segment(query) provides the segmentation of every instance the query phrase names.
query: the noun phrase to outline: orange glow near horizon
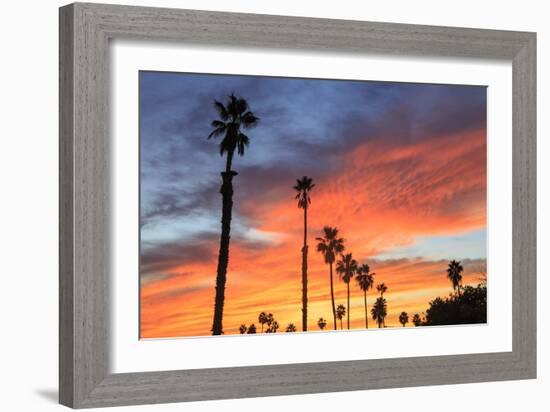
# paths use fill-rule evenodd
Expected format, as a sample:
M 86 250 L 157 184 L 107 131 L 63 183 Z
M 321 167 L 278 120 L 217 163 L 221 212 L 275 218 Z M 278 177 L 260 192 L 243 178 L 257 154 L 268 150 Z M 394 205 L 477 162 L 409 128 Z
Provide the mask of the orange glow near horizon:
M 385 296 L 388 306 L 387 326 L 399 326 L 398 315 L 405 310 L 411 320 L 414 313 L 422 314 L 434 298 L 446 296 L 453 291 L 446 275 L 447 261 L 457 258 L 456 251 L 448 250 L 445 256 L 431 256 L 424 248 L 422 256 L 414 254 L 422 240 L 450 236 L 458 237 L 486 229 L 486 130 L 480 129 L 448 136 L 435 136 L 416 143 L 393 145 L 382 139 L 372 140 L 343 155 L 333 155 L 334 172 L 329 179 L 313 179 L 316 185 L 311 193 L 312 203 L 308 213 L 308 330 L 318 330 L 317 321 L 322 316 L 327 322 L 326 330 L 333 330 L 333 324 L 329 288 L 329 269 L 316 249 L 315 237 L 321 236 L 323 226 L 335 226 L 345 241 L 346 252 L 351 252 L 359 264 L 368 263 L 375 275 L 375 284 L 384 282 L 389 288 Z M 270 188 L 273 201 L 268 204 L 259 204 L 251 198 L 239 199 L 238 175 L 235 179 L 235 208 L 251 222 L 255 232 L 262 241 L 261 248 L 232 234 L 223 321 L 225 335 L 237 333 L 241 324 L 255 324 L 259 332 L 258 314 L 263 311 L 272 313 L 280 325 L 280 333 L 292 322 L 301 332 L 301 250 L 303 239 L 303 211 L 297 207 L 292 188 L 293 182 L 283 182 Z M 211 258 L 177 265 L 164 270 L 161 276 L 142 277 L 140 294 L 141 338 L 152 338 L 209 335 L 212 324 L 218 243 L 210 240 Z M 365 313 L 363 294 L 353 278 L 350 284 L 351 292 L 351 328 L 365 328 Z M 478 281 L 480 268 L 485 265 L 485 258 L 463 259 L 464 284 L 476 285 Z M 334 271 L 335 303 L 346 305 L 346 286 Z M 368 292 L 369 327 L 376 327 L 369 311 L 378 294 L 374 288 Z

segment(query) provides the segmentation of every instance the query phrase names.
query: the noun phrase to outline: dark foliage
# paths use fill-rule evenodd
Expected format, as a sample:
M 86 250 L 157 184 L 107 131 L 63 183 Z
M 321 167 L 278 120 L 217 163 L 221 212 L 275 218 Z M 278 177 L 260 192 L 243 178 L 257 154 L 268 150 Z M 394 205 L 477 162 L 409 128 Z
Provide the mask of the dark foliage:
M 443 325 L 472 324 L 487 323 L 487 287 L 481 284 L 475 287 L 469 286 L 460 289 L 460 294 L 453 294 L 446 298 L 437 298 L 430 302 L 429 307 L 426 312 L 425 319 L 421 324 L 426 326 Z

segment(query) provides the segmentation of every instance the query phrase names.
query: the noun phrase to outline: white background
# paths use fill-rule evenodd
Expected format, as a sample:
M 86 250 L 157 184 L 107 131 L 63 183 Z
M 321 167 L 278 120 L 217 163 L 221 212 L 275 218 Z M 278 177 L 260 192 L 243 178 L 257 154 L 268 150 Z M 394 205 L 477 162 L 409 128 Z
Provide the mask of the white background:
M 0 372 L 2 388 L 2 409 L 13 411 L 40 411 L 62 409 L 56 404 L 57 370 L 57 142 L 57 66 L 57 8 L 63 2 L 42 0 L 3 3 L 2 14 L 5 18 L 0 26 L 3 56 L 0 95 L 2 118 L 0 125 L 0 174 L 2 191 L 0 237 L 2 258 Z M 383 408 L 387 410 L 421 411 L 445 407 L 445 411 L 482 410 L 544 410 L 548 406 L 547 392 L 550 387 L 547 351 L 549 334 L 547 293 L 548 287 L 545 270 L 540 264 L 550 251 L 550 225 L 546 214 L 550 207 L 550 187 L 547 182 L 550 166 L 547 160 L 550 144 L 543 136 L 549 136 L 550 119 L 541 115 L 550 111 L 545 97 L 550 91 L 549 65 L 550 49 L 550 34 L 544 2 L 527 0 L 510 2 L 501 0 L 448 2 L 435 1 L 413 2 L 408 1 L 360 2 L 356 0 L 316 1 L 279 0 L 275 2 L 255 2 L 244 0 L 126 1 L 130 4 L 367 20 L 534 31 L 538 31 L 538 137 L 538 188 L 538 209 L 539 275 L 538 279 L 539 367 L 537 380 L 312 395 L 258 399 L 235 400 L 126 408 L 121 410 L 174 411 L 211 411 L 215 410 L 268 411 L 307 409 L 323 411 Z
M 421 58 L 310 53 L 306 56 L 290 52 L 231 48 L 144 44 L 140 42 L 116 41 L 111 46 L 111 142 L 113 169 L 111 196 L 113 230 L 111 241 L 114 251 L 111 256 L 112 314 L 111 371 L 117 373 L 148 371 L 295 363 L 508 351 L 512 349 L 511 341 L 512 193 L 512 155 L 511 112 L 512 69 L 509 63 L 482 60 L 432 59 Z M 303 77 L 310 77 L 487 85 L 488 173 L 488 237 L 487 263 L 489 274 L 488 325 L 466 325 L 459 327 L 373 329 L 351 333 L 336 332 L 256 335 L 252 338 L 248 336 L 137 340 L 138 310 L 138 230 L 139 225 L 138 192 L 138 74 L 140 69 L 182 72 L 212 72 Z M 344 351 L 327 351 L 326 347 L 348 349 Z

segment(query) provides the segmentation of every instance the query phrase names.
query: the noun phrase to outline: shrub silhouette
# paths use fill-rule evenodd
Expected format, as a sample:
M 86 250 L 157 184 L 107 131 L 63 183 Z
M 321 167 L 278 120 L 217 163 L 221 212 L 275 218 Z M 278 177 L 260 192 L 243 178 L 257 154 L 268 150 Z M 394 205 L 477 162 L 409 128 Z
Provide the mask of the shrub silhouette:
M 425 320 L 421 323 L 426 326 L 443 325 L 472 324 L 487 323 L 487 287 L 481 284 L 475 287 L 469 286 L 461 288 L 460 294 L 453 294 L 446 298 L 437 298 L 430 302 L 429 307 L 426 311 Z

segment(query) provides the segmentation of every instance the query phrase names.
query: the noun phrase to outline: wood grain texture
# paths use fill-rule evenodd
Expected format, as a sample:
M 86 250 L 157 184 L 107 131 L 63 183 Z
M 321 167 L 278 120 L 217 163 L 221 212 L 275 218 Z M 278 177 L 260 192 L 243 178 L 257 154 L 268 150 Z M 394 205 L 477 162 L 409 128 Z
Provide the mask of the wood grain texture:
M 60 8 L 60 403 L 75 408 L 265 396 L 532 378 L 536 375 L 536 37 L 533 33 L 260 15 L 76 3 Z M 109 109 L 109 40 L 117 38 L 183 42 L 197 44 L 326 51 L 342 53 L 370 53 L 423 55 L 431 57 L 490 58 L 512 61 L 513 69 L 513 351 L 500 353 L 316 363 L 123 374 L 109 374 L 108 274 L 109 262 Z

